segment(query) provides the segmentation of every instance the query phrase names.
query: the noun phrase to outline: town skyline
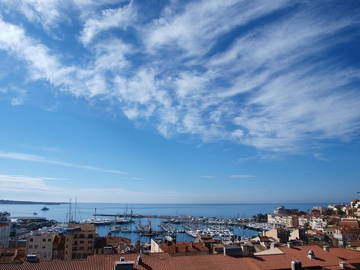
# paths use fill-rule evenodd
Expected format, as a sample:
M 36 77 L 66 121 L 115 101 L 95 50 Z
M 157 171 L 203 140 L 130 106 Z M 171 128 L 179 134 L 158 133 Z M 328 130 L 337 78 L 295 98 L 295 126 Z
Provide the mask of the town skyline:
M 77 0 L 31 1 L 4 0 L 0 4 L 0 179 L 0 200 L 65 201 L 76 197 L 79 202 L 138 203 L 283 203 L 343 202 L 356 198 L 360 180 L 359 156 L 360 150 L 360 30 L 360 4 L 356 1 L 332 1 L 325 4 L 312 1 L 184 1 L 87 1 Z

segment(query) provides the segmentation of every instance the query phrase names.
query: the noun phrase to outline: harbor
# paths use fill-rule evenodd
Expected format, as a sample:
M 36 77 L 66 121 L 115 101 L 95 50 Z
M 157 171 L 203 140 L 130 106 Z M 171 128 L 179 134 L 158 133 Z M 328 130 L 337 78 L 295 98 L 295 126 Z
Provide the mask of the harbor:
M 91 219 L 87 219 L 80 221 L 83 223 L 95 224 L 99 235 L 104 236 L 119 236 L 126 237 L 135 242 L 149 242 L 151 238 L 159 238 L 169 236 L 179 241 L 192 242 L 195 238 L 207 236 L 217 239 L 226 241 L 230 241 L 234 239 L 242 239 L 251 237 L 265 230 L 271 229 L 268 224 L 254 222 L 252 218 L 228 218 L 210 217 L 178 216 L 164 215 L 124 214 L 95 213 Z

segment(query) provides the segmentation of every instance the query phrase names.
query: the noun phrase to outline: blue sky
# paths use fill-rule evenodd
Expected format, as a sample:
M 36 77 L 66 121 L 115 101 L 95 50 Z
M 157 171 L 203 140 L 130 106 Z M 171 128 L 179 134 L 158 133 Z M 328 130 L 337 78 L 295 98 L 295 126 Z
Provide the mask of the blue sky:
M 360 188 L 360 138 L 360 5 L 358 1 L 264 1 L 207 0 L 203 1 L 43 0 L 1 0 L 0 8 L 0 197 L 5 199 L 63 201 L 76 196 L 80 202 L 218 203 L 249 202 L 303 202 L 342 201 L 352 199 Z

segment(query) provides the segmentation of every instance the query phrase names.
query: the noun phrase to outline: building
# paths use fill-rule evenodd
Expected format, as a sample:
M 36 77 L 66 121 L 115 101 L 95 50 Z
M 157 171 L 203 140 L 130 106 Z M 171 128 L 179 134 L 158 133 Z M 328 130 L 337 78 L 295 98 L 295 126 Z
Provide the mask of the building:
M 285 227 L 291 228 L 295 228 L 299 227 L 299 218 L 297 215 L 293 215 L 275 214 L 268 214 L 268 223 L 272 225 L 287 226 Z
M 53 259 L 53 247 L 54 241 L 56 234 L 52 232 L 40 231 L 33 231 L 26 237 L 27 241 L 27 254 L 30 254 L 37 255 L 38 259 L 42 261 L 49 261 Z
M 287 243 L 289 240 L 290 232 L 284 228 L 276 228 L 268 231 L 264 231 L 263 234 L 263 236 L 266 236 L 271 238 L 280 243 Z
M 10 235 L 10 231 L 11 223 L 9 219 L 10 214 L 7 212 L 0 212 L 0 248 L 8 248 L 9 246 Z
M 133 248 L 132 244 L 130 239 L 124 237 L 114 236 L 107 236 L 105 237 L 96 237 L 94 246 L 94 250 L 95 254 L 108 254 L 125 253 L 129 253 Z
M 298 219 L 298 223 L 299 227 L 304 227 L 308 225 L 309 225 L 310 221 L 310 217 L 306 215 L 301 215 L 303 216 L 299 216 Z
M 67 228 L 63 234 L 65 243 L 64 244 L 64 260 L 79 259 L 83 259 L 90 255 L 94 255 L 94 243 L 96 235 L 96 230 L 94 224 L 69 224 L 69 228 Z
M 309 224 L 311 228 L 311 229 L 323 231 L 324 229 L 328 224 L 327 220 L 325 218 L 315 217 L 311 217 Z
M 190 255 L 209 254 L 209 250 L 205 245 L 204 243 L 200 242 L 178 242 L 166 241 L 163 243 L 158 243 L 152 239 L 151 240 L 151 248 L 150 252 L 153 253 L 166 253 L 172 256 L 185 255 Z
M 290 231 L 289 240 L 289 241 L 296 240 L 305 240 L 306 238 L 305 230 L 303 229 L 301 229 L 297 228 L 299 229 L 294 229 Z

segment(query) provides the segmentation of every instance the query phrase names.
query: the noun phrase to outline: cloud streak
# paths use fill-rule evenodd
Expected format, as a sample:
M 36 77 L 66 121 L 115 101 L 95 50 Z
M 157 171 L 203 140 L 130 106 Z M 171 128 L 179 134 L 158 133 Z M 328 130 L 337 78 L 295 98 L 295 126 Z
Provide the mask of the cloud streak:
M 52 165 L 68 167 L 80 169 L 91 170 L 96 171 L 113 174 L 120 174 L 122 175 L 127 173 L 119 170 L 106 169 L 93 166 L 77 164 L 63 161 L 59 161 L 46 158 L 41 156 L 23 153 L 9 152 L 0 152 L 0 158 L 24 161 L 34 162 L 39 163 L 43 163 Z

